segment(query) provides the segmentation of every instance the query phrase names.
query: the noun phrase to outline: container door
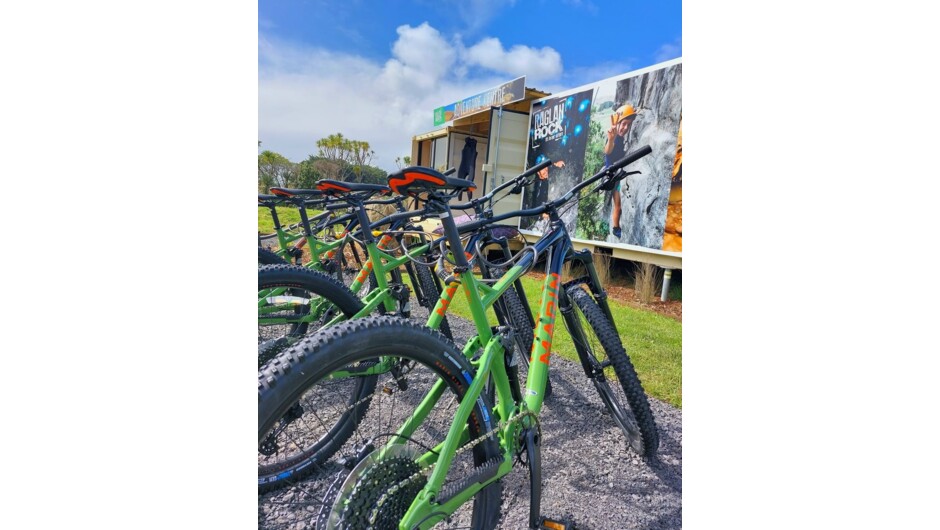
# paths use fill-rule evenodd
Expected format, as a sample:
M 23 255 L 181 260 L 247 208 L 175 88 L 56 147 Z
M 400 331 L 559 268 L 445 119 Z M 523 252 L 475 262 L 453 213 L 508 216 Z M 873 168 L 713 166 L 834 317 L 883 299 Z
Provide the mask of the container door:
M 527 141 L 529 125 L 529 114 L 521 112 L 495 108 L 491 109 L 489 138 L 486 163 L 483 167 L 486 180 L 484 194 L 525 171 Z M 508 189 L 499 193 L 495 199 L 500 200 L 494 204 L 494 215 L 521 209 L 522 203 L 522 194 L 510 195 Z M 502 222 L 518 226 L 519 218 L 513 218 Z

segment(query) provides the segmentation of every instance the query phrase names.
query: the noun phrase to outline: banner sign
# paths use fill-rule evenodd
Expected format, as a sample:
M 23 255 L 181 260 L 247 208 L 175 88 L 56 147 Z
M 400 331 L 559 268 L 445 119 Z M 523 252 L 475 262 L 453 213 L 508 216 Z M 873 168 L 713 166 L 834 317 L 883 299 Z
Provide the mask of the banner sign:
M 532 167 L 547 158 L 553 162 L 546 174 L 540 175 L 525 191 L 523 206 L 529 208 L 560 197 L 586 178 L 644 145 L 650 145 L 653 153 L 626 167 L 626 171 L 640 171 L 623 179 L 615 189 L 609 191 L 584 189 L 576 206 L 560 213 L 566 227 L 573 239 L 680 253 L 682 229 L 681 115 L 682 58 L 573 89 L 532 102 L 527 150 L 527 167 Z M 520 230 L 540 235 L 547 226 L 547 219 L 531 218 L 521 220 Z
M 434 125 L 438 126 L 453 120 L 487 110 L 492 107 L 503 105 L 523 100 L 525 96 L 525 75 L 516 79 L 462 100 L 445 106 L 439 107 L 434 110 Z

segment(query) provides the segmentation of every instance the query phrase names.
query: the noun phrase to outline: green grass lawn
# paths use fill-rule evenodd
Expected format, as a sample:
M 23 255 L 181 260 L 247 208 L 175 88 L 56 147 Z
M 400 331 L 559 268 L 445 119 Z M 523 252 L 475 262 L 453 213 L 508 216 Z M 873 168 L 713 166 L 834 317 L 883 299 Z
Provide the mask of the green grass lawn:
M 281 225 L 284 226 L 301 221 L 299 211 L 294 207 L 284 207 L 276 206 L 277 215 Z M 270 234 L 274 232 L 274 226 L 272 217 L 269 209 L 258 207 L 258 231 L 263 234 Z M 308 212 L 308 217 L 315 214 Z
M 279 221 L 282 226 L 286 226 L 300 222 L 300 215 L 297 208 L 292 206 L 285 207 L 279 205 L 276 209 Z M 262 234 L 270 234 L 274 232 L 274 226 L 272 217 L 269 209 L 258 207 L 258 231 Z M 311 209 L 307 208 L 307 214 L 309 220 L 322 212 L 321 210 Z
M 647 393 L 678 408 L 682 407 L 681 378 L 682 327 L 680 322 L 653 312 L 635 309 L 608 297 L 609 304 L 621 339 Z M 559 312 L 552 347 L 553 353 L 577 362 L 578 356 Z M 524 275 L 522 282 L 531 308 L 537 312 L 541 296 L 542 282 Z M 469 320 L 471 316 L 464 296 L 458 295 L 448 309 L 448 313 L 452 312 Z M 489 316 L 495 323 L 495 316 L 490 309 Z

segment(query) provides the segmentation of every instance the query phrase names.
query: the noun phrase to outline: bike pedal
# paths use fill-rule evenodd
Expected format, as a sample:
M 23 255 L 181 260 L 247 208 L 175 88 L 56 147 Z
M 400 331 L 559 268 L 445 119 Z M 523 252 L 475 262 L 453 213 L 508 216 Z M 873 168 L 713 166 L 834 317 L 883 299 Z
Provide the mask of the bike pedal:
M 560 520 L 556 520 L 543 516 L 540 521 L 538 528 L 538 530 L 577 530 L 573 522 L 566 518 Z

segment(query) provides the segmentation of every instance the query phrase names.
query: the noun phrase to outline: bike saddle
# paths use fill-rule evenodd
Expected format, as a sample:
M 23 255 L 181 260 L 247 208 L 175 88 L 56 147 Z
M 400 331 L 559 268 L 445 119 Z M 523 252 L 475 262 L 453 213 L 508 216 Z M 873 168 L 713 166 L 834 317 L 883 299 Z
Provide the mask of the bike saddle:
M 471 191 L 477 189 L 472 181 L 447 176 L 430 168 L 416 166 L 406 168 L 388 176 L 388 185 L 395 192 L 402 195 L 413 195 L 418 193 L 431 191 L 440 192 L 458 192 L 467 190 Z

